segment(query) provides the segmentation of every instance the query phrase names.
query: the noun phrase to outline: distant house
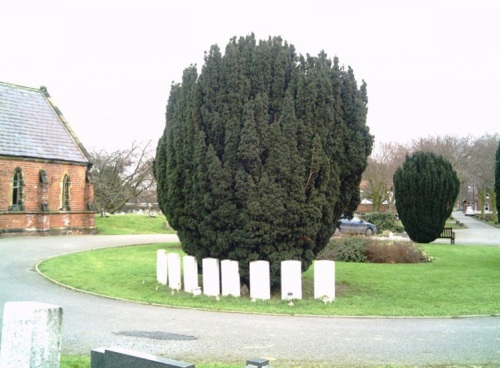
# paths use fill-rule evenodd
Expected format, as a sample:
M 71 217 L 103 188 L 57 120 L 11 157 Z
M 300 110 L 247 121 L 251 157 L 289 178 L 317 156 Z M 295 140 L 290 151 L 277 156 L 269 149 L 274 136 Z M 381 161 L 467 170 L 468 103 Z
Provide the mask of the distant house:
M 93 187 L 89 173 L 92 164 L 88 153 L 76 136 L 58 108 L 53 104 L 46 88 L 36 89 L 0 82 L 0 235 L 86 234 L 95 233 L 95 211 Z

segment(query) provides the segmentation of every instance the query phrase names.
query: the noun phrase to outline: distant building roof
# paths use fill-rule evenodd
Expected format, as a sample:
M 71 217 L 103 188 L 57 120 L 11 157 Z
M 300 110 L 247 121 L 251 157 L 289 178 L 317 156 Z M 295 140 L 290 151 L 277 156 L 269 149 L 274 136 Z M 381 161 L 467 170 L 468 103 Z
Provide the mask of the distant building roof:
M 90 156 L 76 136 L 58 108 L 51 101 L 50 96 L 44 86 L 37 89 L 0 82 L 0 155 L 7 156 L 47 159 L 83 163 L 90 163 Z

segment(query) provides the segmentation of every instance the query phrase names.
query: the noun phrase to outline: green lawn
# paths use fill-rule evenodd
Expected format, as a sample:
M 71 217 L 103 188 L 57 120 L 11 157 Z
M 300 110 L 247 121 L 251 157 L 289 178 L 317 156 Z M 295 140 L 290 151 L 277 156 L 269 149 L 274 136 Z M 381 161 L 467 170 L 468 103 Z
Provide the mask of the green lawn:
M 424 245 L 425 251 L 436 259 L 430 263 L 407 265 L 336 263 L 337 297 L 333 303 L 326 304 L 312 299 L 313 291 L 312 268 L 303 275 L 303 301 L 296 301 L 292 307 L 279 299 L 279 290 L 274 290 L 272 300 L 252 302 L 248 297 L 237 298 L 222 297 L 220 301 L 204 296 L 195 297 L 182 292 L 172 294 L 170 289 L 157 284 L 155 275 L 156 249 L 162 249 L 183 254 L 179 244 L 156 244 L 119 248 L 106 249 L 68 255 L 44 261 L 39 266 L 40 270 L 48 276 L 67 285 L 101 294 L 151 303 L 183 307 L 191 307 L 216 310 L 227 310 L 269 313 L 366 316 L 452 316 L 486 314 L 500 314 L 500 302 L 498 296 L 498 286 L 500 282 L 500 248 L 495 247 L 448 245 Z M 174 233 L 163 228 L 165 218 L 162 214 L 154 219 L 144 215 L 127 214 L 102 218 L 96 215 L 96 225 L 99 234 L 112 235 L 127 234 Z M 63 355 L 61 359 L 61 368 L 90 368 L 90 357 Z M 225 363 L 195 362 L 198 368 L 234 368 L 243 366 L 244 362 L 232 364 Z M 388 364 L 385 368 L 396 367 Z M 454 227 L 455 223 L 448 223 Z
M 111 248 L 72 254 L 47 260 L 39 264 L 40 271 L 53 279 L 76 288 L 110 296 L 144 302 L 172 306 L 260 313 L 272 313 L 341 316 L 455 316 L 483 314 L 487 315 L 500 314 L 500 299 L 497 294 L 500 283 L 500 247 L 449 245 L 424 245 L 425 252 L 434 257 L 434 262 L 418 264 L 369 264 L 336 262 L 337 298 L 332 304 L 313 299 L 313 271 L 311 267 L 303 276 L 303 300 L 297 300 L 292 307 L 279 298 L 280 290 L 274 290 L 272 299 L 268 301 L 257 300 L 253 302 L 247 297 L 222 297 L 219 302 L 214 297 L 200 296 L 195 297 L 185 292 L 175 293 L 156 282 L 156 250 L 162 249 L 183 254 L 178 243 Z
M 113 248 L 73 254 L 44 261 L 39 267 L 48 276 L 72 287 L 117 297 L 172 306 L 269 313 L 365 316 L 369 315 L 392 316 L 450 316 L 485 314 L 500 314 L 500 304 L 497 290 L 500 283 L 500 248 L 493 247 L 450 245 L 424 245 L 425 251 L 436 259 L 431 263 L 407 265 L 336 263 L 337 297 L 333 303 L 324 304 L 312 299 L 313 291 L 312 268 L 303 275 L 303 288 L 304 300 L 295 302 L 292 307 L 279 299 L 279 290 L 274 291 L 272 300 L 251 302 L 248 297 L 237 298 L 222 297 L 220 301 L 204 296 L 194 297 L 182 292 L 172 294 L 170 289 L 157 284 L 155 274 L 156 249 L 162 249 L 183 254 L 179 244 L 156 244 L 119 248 Z M 117 215 L 107 218 L 95 217 L 99 234 L 125 234 L 174 233 L 163 229 L 164 217 L 150 218 L 145 215 Z M 90 356 L 74 356 L 62 355 L 61 368 L 90 368 Z M 198 368 L 240 368 L 245 362 L 231 364 L 223 363 L 195 362 Z M 387 364 L 386 368 L 397 366 Z
M 159 215 L 153 218 L 147 215 L 129 214 L 123 215 L 112 215 L 109 217 L 100 217 L 100 215 L 96 215 L 96 226 L 98 234 L 103 235 L 116 235 L 139 234 L 176 233 L 172 230 L 164 230 L 163 225 L 166 220 L 165 215 Z

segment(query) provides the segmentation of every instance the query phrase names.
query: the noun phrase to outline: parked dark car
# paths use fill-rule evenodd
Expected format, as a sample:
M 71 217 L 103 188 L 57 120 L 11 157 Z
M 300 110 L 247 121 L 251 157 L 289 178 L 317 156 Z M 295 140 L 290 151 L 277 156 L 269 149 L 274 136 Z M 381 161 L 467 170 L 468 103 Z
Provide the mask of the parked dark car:
M 340 233 L 347 234 L 363 234 L 369 236 L 376 234 L 377 230 L 376 226 L 373 224 L 365 221 L 356 216 L 351 219 L 344 218 L 337 221 L 337 228 Z

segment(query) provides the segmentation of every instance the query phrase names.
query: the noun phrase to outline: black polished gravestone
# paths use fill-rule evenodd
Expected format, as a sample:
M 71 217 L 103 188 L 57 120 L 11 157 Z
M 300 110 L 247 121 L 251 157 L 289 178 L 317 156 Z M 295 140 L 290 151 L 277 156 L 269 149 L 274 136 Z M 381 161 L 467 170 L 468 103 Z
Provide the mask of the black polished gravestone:
M 121 368 L 125 367 L 142 368 L 195 368 L 195 364 L 178 361 L 160 357 L 153 355 L 120 348 L 111 348 L 109 349 L 99 348 L 91 350 L 91 368 Z

